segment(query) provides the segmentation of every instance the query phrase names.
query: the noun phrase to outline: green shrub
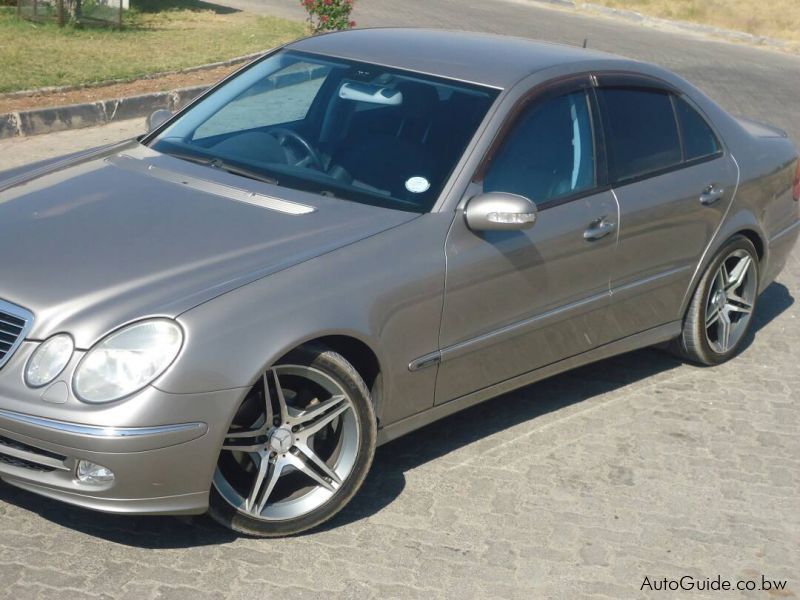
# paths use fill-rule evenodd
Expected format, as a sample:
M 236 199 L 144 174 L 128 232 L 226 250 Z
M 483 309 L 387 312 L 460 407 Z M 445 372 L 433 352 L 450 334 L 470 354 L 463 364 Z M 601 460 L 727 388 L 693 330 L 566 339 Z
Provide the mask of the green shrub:
M 353 0 L 301 0 L 301 3 L 308 12 L 308 21 L 313 33 L 318 33 L 328 31 L 334 31 L 350 29 L 356 25 L 355 21 L 351 20 L 350 16 L 353 9 Z

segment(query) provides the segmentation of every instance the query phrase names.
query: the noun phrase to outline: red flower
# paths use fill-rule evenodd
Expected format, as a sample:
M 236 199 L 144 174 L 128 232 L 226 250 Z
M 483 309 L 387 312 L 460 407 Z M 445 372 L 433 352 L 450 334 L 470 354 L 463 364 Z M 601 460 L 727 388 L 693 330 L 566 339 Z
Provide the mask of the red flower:
M 300 0 L 302 4 L 308 12 L 308 19 L 314 33 L 322 31 L 346 29 L 354 27 L 357 23 L 348 20 L 354 4 L 356 0 Z

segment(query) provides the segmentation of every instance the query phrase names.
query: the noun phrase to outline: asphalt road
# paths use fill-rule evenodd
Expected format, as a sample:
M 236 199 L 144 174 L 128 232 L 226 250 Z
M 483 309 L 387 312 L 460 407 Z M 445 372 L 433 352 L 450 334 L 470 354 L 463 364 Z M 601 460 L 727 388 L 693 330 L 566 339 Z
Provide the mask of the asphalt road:
M 772 123 L 788 131 L 796 140 L 800 140 L 800 56 L 748 46 L 718 41 L 699 36 L 660 30 L 602 16 L 546 6 L 525 0 L 486 0 L 478 2 L 467 0 L 357 0 L 354 17 L 359 26 L 418 26 L 481 31 L 541 39 L 580 46 L 586 38 L 590 47 L 658 64 L 675 71 L 688 79 L 733 113 Z M 216 4 L 301 19 L 305 14 L 298 0 L 218 0 Z
M 800 596 L 800 309 L 800 248 L 780 278 L 759 300 L 756 334 L 740 357 L 712 370 L 685 365 L 655 350 L 644 350 L 593 365 L 508 394 L 382 447 L 363 490 L 343 513 L 321 531 L 291 539 L 267 541 L 236 538 L 206 519 L 142 518 L 100 515 L 70 508 L 0 484 L 0 598 L 188 598 L 520 598 L 763 598 Z M 588 35 L 591 46 L 661 63 L 682 73 L 732 110 L 779 124 L 800 140 L 800 58 L 500 0 L 471 3 L 448 0 L 361 0 L 355 18 L 362 24 L 419 24 L 487 30 L 579 43 Z M 0 143 L 0 167 L 132 135 L 142 124 L 129 122 L 108 127 Z M 716 579 L 732 580 L 788 579 L 788 589 L 778 592 L 648 592 L 643 582 L 685 576 Z M 279 7 L 286 15 L 301 15 L 292 0 L 239 0 L 235 3 Z

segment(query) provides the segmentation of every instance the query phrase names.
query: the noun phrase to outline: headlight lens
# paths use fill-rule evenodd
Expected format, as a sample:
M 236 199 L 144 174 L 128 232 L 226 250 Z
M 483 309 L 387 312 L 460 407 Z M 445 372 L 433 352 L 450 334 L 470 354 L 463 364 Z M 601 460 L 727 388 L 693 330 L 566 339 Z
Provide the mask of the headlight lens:
M 136 323 L 111 334 L 93 347 L 82 360 L 76 371 L 74 379 L 74 391 L 82 401 L 98 403 L 114 401 L 139 391 L 161 375 L 177 357 L 183 342 L 183 332 L 176 322 L 166 319 L 155 319 Z
M 51 382 L 59 376 L 68 363 L 74 351 L 74 344 L 72 338 L 66 334 L 57 334 L 41 344 L 30 357 L 25 370 L 25 382 L 32 387 L 41 387 Z

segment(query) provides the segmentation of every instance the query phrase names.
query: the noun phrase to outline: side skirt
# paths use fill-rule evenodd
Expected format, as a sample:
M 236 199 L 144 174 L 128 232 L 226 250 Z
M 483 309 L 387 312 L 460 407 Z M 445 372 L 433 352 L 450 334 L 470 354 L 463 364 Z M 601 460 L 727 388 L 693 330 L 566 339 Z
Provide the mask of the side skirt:
M 378 446 L 464 409 L 500 395 L 575 368 L 620 354 L 669 341 L 680 335 L 682 325 L 680 321 L 674 321 L 596 348 L 589 351 L 534 370 L 433 407 L 429 409 L 396 422 L 381 429 L 378 433 Z

